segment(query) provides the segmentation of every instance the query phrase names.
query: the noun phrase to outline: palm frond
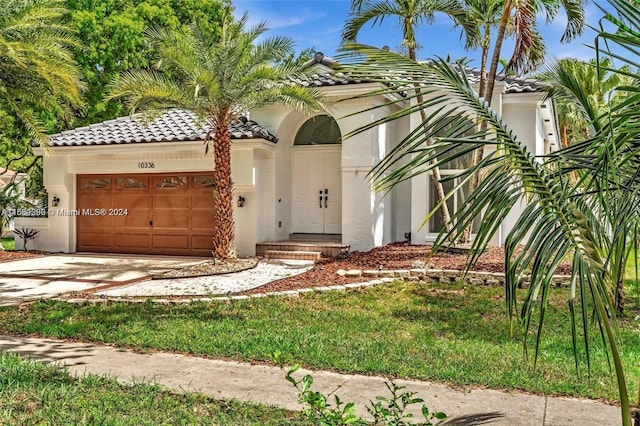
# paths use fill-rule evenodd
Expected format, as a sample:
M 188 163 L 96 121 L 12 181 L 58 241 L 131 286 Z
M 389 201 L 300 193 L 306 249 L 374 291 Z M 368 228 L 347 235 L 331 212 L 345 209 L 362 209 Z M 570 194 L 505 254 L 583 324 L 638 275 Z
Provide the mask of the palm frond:
M 629 228 L 619 229 L 611 225 L 638 213 L 637 201 L 627 212 L 611 207 L 612 196 L 632 202 L 628 191 L 622 191 L 621 183 L 638 186 L 625 163 L 638 165 L 638 139 L 618 130 L 623 123 L 614 115 L 611 122 L 586 143 L 558 153 L 544 162 L 535 157 L 492 109 L 473 90 L 462 71 L 440 59 L 427 64 L 418 64 L 381 50 L 355 45 L 358 55 L 344 55 L 345 71 L 357 78 L 376 80 L 387 85 L 382 91 L 395 90 L 400 100 L 403 88 L 415 81 L 420 81 L 424 99 L 422 104 L 405 106 L 398 100 L 398 110 L 391 119 L 409 116 L 419 107 L 429 112 L 426 120 L 406 137 L 372 170 L 370 177 L 375 188 L 388 190 L 401 182 L 428 171 L 445 161 L 462 158 L 473 149 L 483 147 L 491 152 L 480 163 L 456 174 L 457 185 L 447 196 L 452 197 L 473 173 L 479 172 L 482 177 L 476 191 L 466 198 L 454 216 L 455 222 L 451 231 L 442 231 L 434 245 L 434 250 L 461 234 L 476 217 L 483 218 L 473 244 L 469 262 L 470 267 L 506 217 L 517 205 L 526 204 L 506 241 L 506 294 L 510 315 L 519 317 L 526 336 L 535 327 L 535 360 L 538 356 L 552 278 L 561 260 L 572 255 L 574 259 L 573 282 L 568 299 L 572 309 L 574 332 L 572 340 L 576 343 L 578 323 L 586 327 L 587 309 L 591 309 L 602 337 L 614 346 L 612 310 L 621 253 L 612 249 L 616 243 L 624 248 Z M 530 283 L 520 311 L 517 310 L 516 291 L 530 270 Z M 487 126 L 470 135 L 469 117 L 477 117 Z M 388 122 L 390 118 L 384 117 L 354 131 L 350 136 Z M 570 171 L 585 170 L 576 184 L 570 180 Z M 607 132 L 618 135 L 603 146 Z M 626 399 L 626 389 L 620 393 L 622 399 Z M 576 306 L 575 299 L 580 298 L 582 305 Z M 608 199 L 603 207 L 602 197 Z M 610 169 L 615 163 L 615 173 Z M 587 359 L 588 369 L 592 360 Z
M 61 111 L 68 110 L 69 106 L 78 107 L 82 101 L 81 91 L 85 88 L 80 81 L 80 74 L 70 48 L 78 45 L 74 32 L 62 19 L 68 12 L 62 0 L 43 0 L 15 1 L 5 0 L 0 2 L 0 87 L 5 103 L 33 137 L 43 145 L 46 141 L 42 125 L 29 108 L 54 106 Z

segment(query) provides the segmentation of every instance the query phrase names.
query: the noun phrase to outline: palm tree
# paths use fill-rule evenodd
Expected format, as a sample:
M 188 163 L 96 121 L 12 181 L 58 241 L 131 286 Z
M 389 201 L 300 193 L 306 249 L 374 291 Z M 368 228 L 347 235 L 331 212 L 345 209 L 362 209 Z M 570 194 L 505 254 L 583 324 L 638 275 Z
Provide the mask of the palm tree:
M 424 23 L 429 24 L 433 23 L 436 12 L 444 13 L 451 18 L 456 26 L 462 27 L 469 45 L 474 44 L 472 40 L 476 38 L 477 30 L 473 22 L 469 21 L 463 7 L 455 0 L 382 0 L 376 1 L 352 0 L 351 13 L 345 25 L 342 35 L 342 43 L 347 46 L 357 41 L 357 35 L 364 26 L 371 21 L 373 25 L 380 25 L 387 19 L 397 18 L 403 34 L 403 39 L 402 43 L 407 49 L 409 59 L 417 62 L 417 42 L 415 34 L 417 25 Z M 448 205 L 440 202 L 446 197 L 441 180 L 440 168 L 435 166 L 432 170 L 434 185 L 444 226 L 447 230 L 451 230 L 451 216 Z M 415 97 L 418 104 L 422 103 L 422 97 L 419 86 L 415 84 Z M 421 121 L 426 122 L 427 118 L 426 112 L 420 109 Z
M 78 70 L 69 47 L 76 44 L 70 28 L 61 21 L 67 12 L 63 0 L 0 0 L 0 107 L 16 117 L 29 135 L 44 145 L 46 141 L 44 126 L 38 118 L 38 112 L 71 105 L 76 106 L 81 103 L 80 91 L 82 87 Z
M 503 42 L 508 33 L 508 28 L 512 24 L 515 37 L 515 47 L 506 69 L 521 72 L 528 72 L 540 65 L 544 59 L 546 49 L 536 28 L 536 17 L 539 12 L 544 12 L 548 22 L 552 22 L 556 17 L 560 9 L 564 9 L 567 16 L 567 24 L 561 42 L 568 42 L 582 33 L 584 25 L 584 0 L 555 0 L 551 1 L 539 0 L 504 0 L 487 80 L 484 99 L 490 104 L 497 75 L 497 70 L 501 55 Z
M 457 175 L 459 190 L 476 172 L 483 176 L 475 192 L 466 199 L 454 216 L 455 222 L 452 231 L 443 230 L 434 245 L 434 250 L 446 242 L 457 238 L 476 217 L 482 215 L 483 219 L 472 246 L 469 267 L 475 262 L 506 216 L 524 199 L 528 202 L 507 238 L 505 247 L 506 299 L 510 317 L 517 317 L 526 337 L 535 330 L 535 360 L 538 355 L 552 277 L 562 259 L 572 257 L 571 284 L 567 290 L 575 358 L 578 367 L 578 340 L 581 335 L 584 341 L 587 367 L 591 366 L 589 341 L 599 337 L 609 348 L 617 378 L 624 426 L 631 424 L 631 413 L 627 384 L 614 329 L 616 289 L 624 271 L 624 262 L 631 251 L 637 252 L 640 209 L 640 76 L 627 71 L 618 71 L 633 81 L 614 90 L 628 93 L 619 104 L 611 106 L 591 138 L 561 150 L 541 163 L 473 89 L 465 73 L 443 60 L 421 65 L 393 53 L 365 46 L 354 46 L 361 56 L 349 52 L 341 57 L 345 71 L 358 78 L 386 83 L 385 92 L 397 94 L 407 86 L 420 82 L 425 100 L 420 106 L 434 112 L 419 134 L 414 132 L 402 141 L 370 173 L 376 190 L 386 190 L 407 179 L 432 170 L 436 158 L 459 158 L 477 149 L 490 149 L 491 153 L 475 165 Z M 620 28 L 616 34 L 601 32 L 599 47 L 605 41 L 618 44 L 618 49 L 606 53 L 624 61 L 634 70 L 640 65 L 640 20 L 636 19 L 640 0 L 608 0 L 619 16 L 608 14 L 604 18 Z M 414 108 L 404 106 L 401 111 L 363 126 L 345 137 L 414 113 Z M 522 278 L 528 273 L 531 281 L 523 300 L 519 303 L 517 293 Z M 468 119 L 477 117 L 486 124 L 479 129 Z M 391 75 L 380 72 L 389 69 L 397 71 Z M 594 322 L 598 331 L 594 333 L 591 326 Z
M 602 129 L 608 108 L 621 102 L 626 98 L 625 93 L 614 89 L 631 83 L 631 80 L 618 71 L 629 72 L 629 67 L 625 66 L 615 72 L 606 71 L 613 66 L 610 58 L 602 58 L 599 68 L 596 59 L 586 62 L 570 58 L 565 58 L 549 63 L 539 77 L 540 79 L 549 82 L 553 88 L 549 95 L 556 99 L 561 136 L 564 147 L 579 142 L 593 136 Z
M 536 16 L 541 10 L 546 14 L 547 22 L 553 21 L 561 8 L 566 11 L 567 19 L 567 25 L 561 41 L 566 43 L 581 34 L 584 26 L 584 0 L 554 0 L 550 1 L 542 0 L 500 0 L 502 12 L 497 23 L 498 30 L 494 46 L 488 76 L 486 72 L 486 64 L 484 56 L 488 51 L 483 47 L 483 58 L 479 91 L 481 97 L 491 104 L 501 56 L 502 46 L 505 39 L 512 32 L 515 36 L 515 47 L 510 59 L 505 68 L 505 72 L 526 73 L 538 67 L 544 60 L 546 51 L 544 43 L 536 27 Z M 489 13 L 496 13 L 495 7 L 501 8 L 492 0 L 467 0 L 471 16 L 476 16 L 475 9 Z M 469 183 L 469 194 L 473 193 L 479 184 L 479 175 L 473 175 Z M 473 153 L 472 165 L 480 164 L 483 157 L 483 150 L 479 150 Z M 462 234 L 462 240 L 467 241 L 470 234 L 470 227 Z M 487 15 L 488 21 L 495 26 L 494 15 Z M 490 38 L 486 38 L 487 26 L 485 26 L 485 44 Z M 480 127 L 485 124 L 479 122 Z
M 268 29 L 264 22 L 246 31 L 248 17 L 246 13 L 239 21 L 225 20 L 220 41 L 216 42 L 204 37 L 197 24 L 192 25 L 190 31 L 183 35 L 162 30 L 151 31 L 150 36 L 158 46 L 161 58 L 158 64 L 158 70 L 139 70 L 126 72 L 113 84 L 111 97 L 126 97 L 131 111 L 142 110 L 157 111 L 167 108 L 180 107 L 193 111 L 200 120 L 212 126 L 207 142 L 212 142 L 214 159 L 216 232 L 213 241 L 215 257 L 224 259 L 236 257 L 235 242 L 235 227 L 233 217 L 233 183 L 231 179 L 231 142 L 229 126 L 238 116 L 252 109 L 275 103 L 280 103 L 306 113 L 325 108 L 319 90 L 287 83 L 286 77 L 301 71 L 293 65 L 272 66 L 274 62 L 290 53 L 293 43 L 290 39 L 281 37 L 268 38 L 258 43 L 257 41 Z
M 480 79 L 479 84 L 479 97 L 485 97 L 486 84 L 487 78 L 487 65 L 492 37 L 492 30 L 499 26 L 503 7 L 503 0 L 465 0 L 463 4 L 467 15 L 467 19 L 474 23 L 478 29 L 478 36 L 467 43 L 467 49 L 475 49 L 479 48 L 481 52 Z M 512 26 L 508 26 L 505 31 L 505 36 L 511 34 L 513 30 Z
M 594 137 L 605 130 L 609 123 L 610 111 L 627 99 L 628 92 L 620 89 L 633 83 L 632 79 L 622 74 L 630 71 L 629 67 L 625 66 L 615 72 L 609 71 L 611 67 L 611 59 L 605 57 L 599 61 L 593 60 L 585 62 L 574 59 L 563 59 L 553 62 L 547 66 L 541 77 L 552 84 L 552 89 L 549 93 L 549 97 L 554 96 L 557 101 L 561 135 L 564 146 L 574 145 Z M 624 278 L 620 273 L 615 298 L 617 312 L 622 313 L 624 306 Z M 609 227 L 614 228 L 616 218 L 604 215 Z M 627 255 L 620 262 L 624 271 Z
M 345 24 L 342 35 L 343 44 L 355 43 L 358 34 L 365 25 L 370 22 L 374 25 L 382 25 L 385 20 L 397 18 L 403 35 L 402 45 L 407 48 L 409 58 L 416 61 L 417 57 L 416 53 L 418 46 L 416 38 L 416 27 L 421 24 L 433 24 L 436 13 L 442 13 L 450 17 L 456 26 L 461 26 L 466 37 L 467 43 L 471 43 L 470 39 L 474 38 L 477 32 L 476 28 L 467 18 L 466 12 L 460 3 L 453 0 L 384 0 L 374 1 L 352 0 L 351 12 Z

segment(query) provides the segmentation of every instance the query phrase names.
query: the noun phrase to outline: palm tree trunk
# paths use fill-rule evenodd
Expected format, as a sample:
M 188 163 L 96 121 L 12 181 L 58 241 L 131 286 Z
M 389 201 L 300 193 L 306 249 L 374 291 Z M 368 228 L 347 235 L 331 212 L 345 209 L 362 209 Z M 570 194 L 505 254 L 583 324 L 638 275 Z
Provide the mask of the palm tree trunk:
M 490 29 L 487 24 L 484 29 L 485 39 L 482 46 L 481 65 L 478 97 L 485 97 L 486 91 L 487 73 L 486 68 L 490 43 Z M 468 243 L 470 239 L 473 225 L 472 221 L 465 229 L 460 238 L 459 242 L 463 244 Z M 469 196 L 475 190 L 479 184 L 479 173 L 474 173 L 469 184 Z M 482 160 L 483 152 L 483 148 L 479 148 L 473 152 L 472 161 L 472 166 L 476 165 Z M 476 131 L 480 132 L 486 129 L 486 124 L 479 121 L 476 127 Z
M 433 182 L 437 197 L 437 201 L 440 202 L 445 199 L 446 194 L 445 194 L 443 186 L 441 182 L 441 176 L 439 167 L 433 167 L 432 172 Z M 440 209 L 444 226 L 447 232 L 451 232 L 453 228 L 451 221 L 451 217 L 447 203 L 444 201 Z M 417 82 L 414 85 L 416 93 L 416 101 L 420 104 L 424 102 L 424 100 Z M 416 61 L 416 56 L 415 47 L 409 45 L 409 58 L 414 61 Z M 426 111 L 424 109 L 420 109 L 420 115 L 423 125 L 426 125 L 427 119 Z M 433 144 L 433 140 L 429 139 L 427 145 Z
M 504 41 L 507 25 L 514 5 L 512 0 L 506 0 L 501 18 L 492 58 L 489 74 L 487 78 L 487 82 L 485 94 L 485 100 L 490 104 L 491 104 L 495 83 L 502 45 Z
M 506 0 L 501 18 L 492 58 L 491 64 L 488 76 L 484 80 L 488 50 L 488 45 L 486 51 L 483 47 L 482 57 L 480 85 L 479 90 L 479 96 L 484 98 L 486 102 L 490 105 L 492 101 L 493 94 L 502 45 L 505 37 L 506 28 L 510 17 L 513 6 L 512 0 Z M 468 196 L 474 193 L 479 184 L 480 174 L 477 172 L 470 177 Z M 484 155 L 483 148 L 478 148 L 473 153 L 471 168 L 477 166 L 482 160 Z M 470 239 L 471 229 L 473 223 L 470 223 L 463 233 L 460 240 L 461 243 L 467 243 Z M 482 131 L 487 124 L 479 122 L 477 130 Z
M 221 114 L 222 117 L 215 120 L 214 131 L 215 131 L 214 150 L 214 154 L 215 168 L 214 172 L 215 188 L 215 197 L 214 202 L 216 227 L 213 239 L 213 257 L 221 259 L 228 259 L 237 257 L 235 246 L 235 226 L 233 214 L 233 183 L 231 179 L 231 139 L 229 131 L 229 126 L 231 123 L 231 117 L 227 114 Z
M 487 72 L 486 68 L 488 59 L 488 55 L 491 41 L 490 36 L 490 25 L 485 25 L 484 32 L 484 38 L 482 46 L 481 63 L 480 76 L 479 97 L 485 97 L 486 91 Z

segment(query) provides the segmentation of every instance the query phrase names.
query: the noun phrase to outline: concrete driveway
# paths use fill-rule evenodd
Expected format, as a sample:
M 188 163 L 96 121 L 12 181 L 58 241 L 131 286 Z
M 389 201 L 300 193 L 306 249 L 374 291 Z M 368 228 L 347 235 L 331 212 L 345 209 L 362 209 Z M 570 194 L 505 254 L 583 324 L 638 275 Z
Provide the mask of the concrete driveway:
M 35 299 L 54 297 L 68 292 L 102 289 L 148 280 L 152 275 L 197 264 L 209 260 L 205 258 L 135 255 L 100 254 L 58 254 L 0 263 L 0 306 L 16 304 Z

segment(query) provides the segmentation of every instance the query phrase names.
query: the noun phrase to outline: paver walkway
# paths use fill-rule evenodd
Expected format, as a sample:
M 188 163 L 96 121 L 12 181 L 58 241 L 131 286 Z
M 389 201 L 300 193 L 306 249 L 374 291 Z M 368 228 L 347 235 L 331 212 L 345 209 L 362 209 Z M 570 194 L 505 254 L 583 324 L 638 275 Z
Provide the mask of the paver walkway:
M 178 392 L 188 391 L 201 393 L 220 399 L 234 399 L 256 402 L 294 410 L 299 409 L 295 390 L 284 378 L 284 372 L 276 367 L 207 359 L 168 353 L 138 354 L 118 348 L 46 339 L 0 336 L 0 350 L 10 350 L 32 358 L 65 364 L 75 374 L 91 373 L 115 377 L 124 382 L 141 381 L 156 382 Z M 449 415 L 448 425 L 471 425 L 488 424 L 495 425 L 620 425 L 620 409 L 616 407 L 589 400 L 547 397 L 490 390 L 454 390 L 444 385 L 415 381 L 397 380 L 396 383 L 418 393 L 431 410 L 444 411 Z M 327 393 L 334 392 L 344 401 L 355 401 L 360 415 L 366 415 L 365 405 L 379 395 L 387 396 L 383 378 L 315 371 L 313 375 L 314 379 L 313 389 Z
M 313 267 L 314 261 L 296 260 L 262 259 L 255 268 L 233 273 L 187 278 L 175 278 L 144 281 L 96 292 L 97 296 L 127 297 L 170 296 L 213 295 L 221 295 L 237 293 L 256 288 L 276 280 L 304 273 Z

